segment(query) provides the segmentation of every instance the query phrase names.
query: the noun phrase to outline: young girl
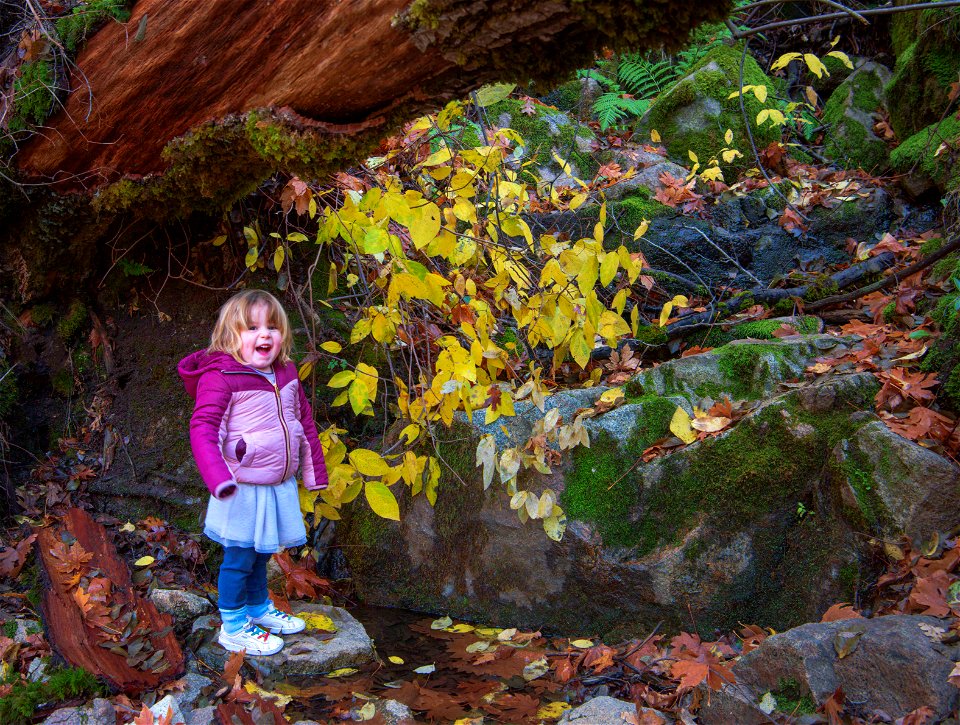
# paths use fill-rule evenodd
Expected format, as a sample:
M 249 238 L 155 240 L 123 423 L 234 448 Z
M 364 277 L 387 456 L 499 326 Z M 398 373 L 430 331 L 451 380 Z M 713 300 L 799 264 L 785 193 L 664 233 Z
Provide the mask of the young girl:
M 207 349 L 190 354 L 179 363 L 178 371 L 195 403 L 190 428 L 191 445 L 202 479 L 212 494 L 208 504 L 204 533 L 225 547 L 219 575 L 220 644 L 229 651 L 245 650 L 249 655 L 270 655 L 282 650 L 283 640 L 274 634 L 290 634 L 304 630 L 304 621 L 276 609 L 268 596 L 266 566 L 271 554 L 306 543 L 306 533 L 299 506 L 296 473 L 301 467 L 304 486 L 310 490 L 327 488 L 327 476 L 321 447 L 309 403 L 299 381 L 296 368 L 289 358 L 292 338 L 287 317 L 279 302 L 271 294 L 253 289 L 236 294 L 222 306 Z

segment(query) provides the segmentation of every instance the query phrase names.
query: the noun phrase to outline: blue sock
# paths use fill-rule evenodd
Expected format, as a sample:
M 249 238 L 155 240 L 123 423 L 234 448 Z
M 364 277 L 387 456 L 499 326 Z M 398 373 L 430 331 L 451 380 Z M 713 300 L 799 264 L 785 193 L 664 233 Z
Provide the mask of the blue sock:
M 238 609 L 232 610 L 219 609 L 220 614 L 224 631 L 229 634 L 235 634 L 241 631 L 246 624 L 247 620 L 246 608 L 242 607 Z
M 255 619 L 263 616 L 273 609 L 273 603 L 269 598 L 259 605 L 247 605 L 245 609 L 246 615 L 252 619 Z

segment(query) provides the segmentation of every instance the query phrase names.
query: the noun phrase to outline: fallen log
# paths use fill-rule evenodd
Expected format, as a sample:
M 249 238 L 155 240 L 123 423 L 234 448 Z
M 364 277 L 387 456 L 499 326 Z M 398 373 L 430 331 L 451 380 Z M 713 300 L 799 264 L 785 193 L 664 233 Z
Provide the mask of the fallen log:
M 81 508 L 71 508 L 61 522 L 37 529 L 36 545 L 43 589 L 41 613 L 51 647 L 70 665 L 80 667 L 103 679 L 112 690 L 129 694 L 154 689 L 184 673 L 184 656 L 172 630 L 172 620 L 169 615 L 160 613 L 152 603 L 136 594 L 127 565 L 119 558 L 106 530 Z

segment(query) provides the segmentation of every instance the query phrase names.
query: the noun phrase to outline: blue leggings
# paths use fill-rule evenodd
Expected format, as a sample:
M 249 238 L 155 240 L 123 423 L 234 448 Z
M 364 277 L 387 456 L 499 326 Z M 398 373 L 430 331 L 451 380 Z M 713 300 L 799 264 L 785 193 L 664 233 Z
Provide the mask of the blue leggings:
M 256 606 L 264 603 L 268 597 L 266 566 L 272 554 L 257 553 L 253 547 L 237 547 L 229 546 L 224 548 L 224 559 L 219 571 L 218 582 L 219 596 L 218 607 L 222 610 L 235 610 L 247 606 Z

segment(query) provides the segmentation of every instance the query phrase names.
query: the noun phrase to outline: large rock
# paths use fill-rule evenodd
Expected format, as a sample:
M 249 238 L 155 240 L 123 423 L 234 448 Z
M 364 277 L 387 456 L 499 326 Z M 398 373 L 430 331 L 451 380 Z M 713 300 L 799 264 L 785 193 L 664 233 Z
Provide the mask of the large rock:
M 921 627 L 948 630 L 949 623 L 932 617 L 903 615 L 807 624 L 768 638 L 755 650 L 743 656 L 733 669 L 738 683 L 734 692 L 716 698 L 699 712 L 703 722 L 769 723 L 754 704 L 767 691 L 778 697 L 778 709 L 789 711 L 782 700 L 807 696 L 819 707 L 841 686 L 848 701 L 858 703 L 860 710 L 866 713 L 881 711 L 889 718 L 898 718 L 922 706 L 933 707 L 937 721 L 951 714 L 960 703 L 960 691 L 947 678 L 960 654 L 957 647 L 943 645 Z M 835 645 L 839 637 L 841 643 L 860 636 L 852 652 L 840 659 Z
M 159 611 L 169 614 L 173 617 L 175 625 L 178 629 L 190 624 L 194 619 L 211 611 L 213 607 L 209 600 L 191 592 L 177 589 L 155 589 L 150 592 L 150 599 L 156 606 Z
M 949 531 L 960 521 L 960 469 L 949 460 L 898 435 L 878 420 L 862 427 L 850 438 L 841 442 L 834 452 L 834 475 L 841 481 L 837 489 L 845 504 L 861 512 L 866 523 L 881 532 L 894 537 L 902 533 L 921 541 L 928 541 L 933 534 Z
M 117 716 L 114 706 L 109 700 L 101 698 L 95 698 L 90 706 L 82 707 L 69 707 L 56 710 L 43 721 L 41 725 L 115 725 Z
M 516 486 L 539 494 L 551 487 L 569 519 L 563 541 L 550 541 L 536 521 L 522 524 L 497 483 L 484 493 L 475 462 L 476 434 L 500 426 L 472 430 L 462 424 L 437 443 L 445 472 L 435 508 L 423 496 L 402 498 L 400 523 L 377 518 L 364 507 L 354 507 L 338 531 L 361 597 L 372 602 L 521 626 L 544 627 L 573 634 L 587 632 L 623 637 L 644 633 L 663 619 L 670 626 L 689 626 L 688 608 L 704 631 L 749 620 L 781 629 L 815 617 L 837 598 L 848 598 L 859 575 L 858 544 L 833 497 L 817 497 L 831 449 L 873 417 L 855 412 L 871 408 L 876 385 L 870 374 L 841 377 L 814 385 L 816 394 L 801 389 L 768 400 L 728 431 L 642 465 L 639 453 L 668 433 L 674 410 L 754 384 L 757 391 L 773 391 L 776 381 L 797 377 L 807 362 L 843 341 L 815 336 L 770 344 L 738 343 L 728 372 L 716 359 L 730 353 L 724 349 L 670 363 L 643 375 L 645 393 L 619 408 L 586 421 L 592 445 L 566 454 L 550 475 L 521 471 Z M 556 394 L 547 403 L 569 413 L 592 402 L 600 390 Z M 520 444 L 540 411 L 518 408 L 520 421 L 504 421 L 514 444 Z
M 316 630 L 308 629 L 298 634 L 284 636 L 285 647 L 275 655 L 259 657 L 248 657 L 247 661 L 265 676 L 281 673 L 285 675 L 318 675 L 346 667 L 356 667 L 377 659 L 373 643 L 363 627 L 352 615 L 342 608 L 316 604 L 292 603 L 293 613 L 298 614 L 306 612 L 323 614 L 329 617 L 338 628 L 332 638 Z M 219 631 L 219 621 L 214 615 L 198 619 L 194 627 L 194 636 L 200 636 L 202 640 L 198 650 L 198 656 L 215 670 L 222 670 L 230 654 L 215 641 Z
M 722 164 L 723 168 L 744 169 L 755 164 L 738 98 L 728 97 L 740 88 L 740 67 L 741 53 L 733 47 L 719 46 L 710 51 L 692 70 L 690 74 L 665 92 L 659 95 L 641 121 L 644 130 L 658 130 L 671 156 L 682 163 L 689 163 L 689 151 L 695 152 L 703 166 L 713 157 L 719 158 L 722 147 L 739 149 L 742 156 L 730 164 Z M 767 122 L 759 127 L 755 124 L 756 115 L 765 107 L 749 92 L 744 95 L 746 114 L 757 147 L 762 149 L 771 142 L 780 140 L 780 129 Z M 744 85 L 765 85 L 771 95 L 775 89 L 773 81 L 765 75 L 753 58 L 749 54 L 744 63 Z M 724 137 L 727 128 L 733 132 L 733 142 L 726 145 Z
M 604 192 L 608 201 L 619 201 L 639 189 L 647 190 L 652 197 L 665 186 L 659 177 L 665 173 L 678 178 L 685 178 L 687 171 L 684 167 L 672 162 L 665 156 L 637 147 L 627 147 L 613 151 L 613 161 L 618 164 L 623 172 L 633 167 L 636 171 L 635 175 L 608 188 Z
M 855 70 L 831 95 L 824 107 L 823 120 L 831 126 L 826 138 L 825 149 L 828 156 L 849 166 L 861 168 L 869 172 L 881 173 L 887 169 L 889 164 L 889 148 L 884 140 L 875 135 L 873 129 L 878 113 L 886 108 L 883 89 L 892 76 L 889 69 L 877 63 L 867 62 Z
M 569 725 L 575 723 L 579 725 L 622 725 L 626 720 L 625 716 L 630 716 L 645 715 L 653 722 L 658 721 L 651 716 L 659 717 L 661 722 L 668 723 L 668 718 L 662 712 L 649 708 L 642 707 L 638 709 L 633 703 L 621 700 L 608 696 L 600 696 L 587 701 L 583 705 L 564 712 L 562 716 L 558 722 L 562 725 Z

